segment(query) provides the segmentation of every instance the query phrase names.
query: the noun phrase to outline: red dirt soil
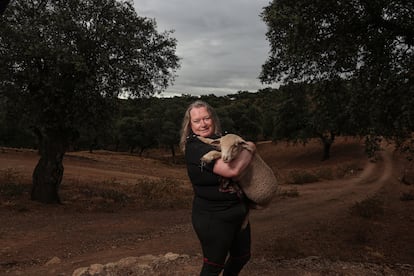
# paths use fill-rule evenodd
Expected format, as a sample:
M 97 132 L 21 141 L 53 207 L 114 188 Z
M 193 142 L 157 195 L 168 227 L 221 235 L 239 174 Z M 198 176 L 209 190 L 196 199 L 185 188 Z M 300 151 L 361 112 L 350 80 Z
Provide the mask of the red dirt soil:
M 402 200 L 402 195 L 414 195 L 414 186 L 405 184 L 400 181 L 402 171 L 406 165 L 404 158 L 386 144 L 373 163 L 365 156 L 362 143 L 354 139 L 340 138 L 333 146 L 330 160 L 321 162 L 322 146 L 316 141 L 305 146 L 267 143 L 257 144 L 258 152 L 275 172 L 280 183 L 280 194 L 266 210 L 252 211 L 250 218 L 252 230 L 252 259 L 240 275 L 414 275 L 414 200 Z M 60 193 L 63 201 L 63 205 L 43 205 L 29 200 L 30 178 L 38 159 L 35 151 L 4 148 L 0 150 L 0 188 L 11 178 L 27 188 L 21 196 L 0 195 L 0 275 L 71 275 L 75 269 L 97 263 L 103 264 L 131 256 L 154 255 L 164 255 L 169 252 L 191 256 L 187 261 L 158 268 L 153 275 L 197 275 L 201 265 L 200 246 L 191 226 L 189 201 L 166 208 L 145 208 L 136 201 L 128 201 L 122 204 L 101 198 L 92 192 L 96 189 L 134 185 L 140 179 L 164 179 L 181 183 L 190 191 L 190 186 L 184 166 L 178 157 L 178 164 L 173 164 L 165 152 L 149 152 L 146 157 L 105 151 L 68 153 L 64 161 L 65 171 Z M 317 182 L 299 185 L 288 183 L 294 173 L 299 174 L 304 172 L 318 173 L 321 179 Z M 355 213 L 360 205 L 365 212 L 374 212 L 368 219 Z M 57 263 L 46 264 L 55 257 L 59 258 Z M 89 190 L 90 194 L 78 194 L 82 190 Z M 368 202 L 374 205 L 362 205 Z

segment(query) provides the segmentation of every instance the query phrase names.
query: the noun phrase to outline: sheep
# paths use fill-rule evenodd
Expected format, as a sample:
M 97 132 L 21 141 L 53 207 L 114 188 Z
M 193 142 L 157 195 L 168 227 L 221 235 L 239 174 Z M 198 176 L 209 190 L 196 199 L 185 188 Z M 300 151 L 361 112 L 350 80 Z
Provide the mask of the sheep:
M 253 209 L 262 209 L 267 207 L 277 192 L 278 187 L 276 178 L 272 170 L 263 160 L 258 153 L 255 153 L 251 162 L 240 177 L 236 179 L 239 183 L 239 185 L 249 200 L 251 200 L 254 204 L 249 207 Z M 221 157 L 224 162 L 229 162 L 236 157 L 239 152 L 243 149 L 253 151 L 247 143 L 240 136 L 233 134 L 227 134 L 218 139 L 212 139 L 198 136 L 198 139 L 205 143 L 212 145 L 217 149 L 209 152 L 202 156 L 201 161 L 204 162 L 209 163 Z

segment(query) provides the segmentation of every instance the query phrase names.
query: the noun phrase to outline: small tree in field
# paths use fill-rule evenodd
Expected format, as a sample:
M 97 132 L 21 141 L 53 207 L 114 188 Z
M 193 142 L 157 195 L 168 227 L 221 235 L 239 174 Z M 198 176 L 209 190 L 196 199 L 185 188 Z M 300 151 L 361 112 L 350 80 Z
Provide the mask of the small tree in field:
M 120 94 L 134 97 L 147 96 L 163 91 L 173 80 L 180 61 L 175 53 L 176 40 L 170 37 L 171 32 L 157 33 L 155 21 L 137 15 L 130 1 L 100 0 L 31 0 L 16 0 L 11 2 L 0 20 L 0 97 L 10 104 L 20 103 L 11 110 L 32 127 L 38 138 L 40 159 L 33 173 L 32 199 L 46 203 L 56 203 L 60 202 L 58 193 L 63 174 L 63 157 L 70 143 L 79 136 L 80 131 L 93 126 L 95 131 L 109 119 L 116 99 Z

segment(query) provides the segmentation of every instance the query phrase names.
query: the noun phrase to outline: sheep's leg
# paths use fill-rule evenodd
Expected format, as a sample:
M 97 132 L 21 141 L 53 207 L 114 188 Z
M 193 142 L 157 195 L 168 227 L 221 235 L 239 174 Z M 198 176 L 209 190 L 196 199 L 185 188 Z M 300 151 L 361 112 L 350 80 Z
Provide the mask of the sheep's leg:
M 202 156 L 201 161 L 208 163 L 212 162 L 213 160 L 218 159 L 221 157 L 221 152 L 213 150 L 214 151 L 211 151 Z

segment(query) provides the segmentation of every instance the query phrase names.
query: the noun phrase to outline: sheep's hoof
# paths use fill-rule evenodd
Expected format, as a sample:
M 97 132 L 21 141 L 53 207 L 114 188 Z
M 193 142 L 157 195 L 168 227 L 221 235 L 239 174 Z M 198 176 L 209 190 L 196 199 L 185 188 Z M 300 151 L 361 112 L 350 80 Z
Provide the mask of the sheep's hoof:
M 211 151 L 207 153 L 202 156 L 201 161 L 206 162 L 204 163 L 209 163 L 216 159 L 220 158 L 221 157 L 221 153 L 218 151 Z
M 213 161 L 214 159 L 204 156 L 201 158 L 201 160 L 202 162 L 209 163 Z

